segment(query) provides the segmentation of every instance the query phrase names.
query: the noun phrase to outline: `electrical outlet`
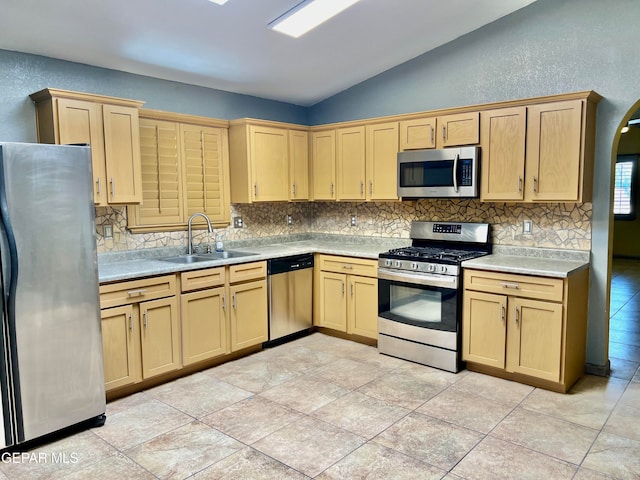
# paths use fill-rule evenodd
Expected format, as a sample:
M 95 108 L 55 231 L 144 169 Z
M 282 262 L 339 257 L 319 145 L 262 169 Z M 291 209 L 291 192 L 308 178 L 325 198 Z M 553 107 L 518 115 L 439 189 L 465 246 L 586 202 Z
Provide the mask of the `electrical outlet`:
M 110 224 L 104 224 L 103 227 L 103 237 L 106 239 L 112 239 L 113 237 L 113 226 Z
M 532 221 L 530 220 L 524 220 L 523 222 L 523 226 L 522 233 L 525 234 L 532 234 Z
M 356 226 L 357 224 L 357 220 L 356 215 L 351 215 L 350 220 L 350 226 Z
M 233 222 L 234 228 L 243 228 L 243 221 L 242 217 L 233 217 Z
M 289 225 L 289 226 L 293 224 L 292 216 L 291 214 L 287 214 L 286 219 L 287 225 Z

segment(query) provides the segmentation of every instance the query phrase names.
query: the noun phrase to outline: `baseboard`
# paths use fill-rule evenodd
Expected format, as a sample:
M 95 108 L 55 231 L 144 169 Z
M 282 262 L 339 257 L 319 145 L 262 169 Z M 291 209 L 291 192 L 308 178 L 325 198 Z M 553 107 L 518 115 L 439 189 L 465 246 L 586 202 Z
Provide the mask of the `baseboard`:
M 610 375 L 610 362 L 611 361 L 607 360 L 605 365 L 599 365 L 587 363 L 585 365 L 585 373 L 593 375 L 606 377 Z

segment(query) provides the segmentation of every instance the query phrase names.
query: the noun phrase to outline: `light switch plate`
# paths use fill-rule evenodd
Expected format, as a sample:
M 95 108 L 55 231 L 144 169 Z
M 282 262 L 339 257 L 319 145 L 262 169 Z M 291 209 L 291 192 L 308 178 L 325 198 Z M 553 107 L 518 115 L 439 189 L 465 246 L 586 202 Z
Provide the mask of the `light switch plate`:
M 103 227 L 103 237 L 106 239 L 112 239 L 113 237 L 113 226 L 110 224 L 104 224 Z
M 523 228 L 522 233 L 525 234 L 532 234 L 532 221 L 530 220 L 524 220 L 523 223 Z

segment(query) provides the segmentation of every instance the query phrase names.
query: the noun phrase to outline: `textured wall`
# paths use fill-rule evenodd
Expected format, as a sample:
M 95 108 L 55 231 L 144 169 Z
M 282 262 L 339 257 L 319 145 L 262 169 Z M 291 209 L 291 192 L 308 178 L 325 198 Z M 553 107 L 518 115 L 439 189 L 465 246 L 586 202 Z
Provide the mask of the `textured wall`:
M 493 243 L 501 245 L 530 246 L 565 249 L 589 250 L 591 237 L 591 204 L 547 204 L 531 205 L 484 203 L 475 200 L 426 200 L 384 203 L 319 202 L 315 203 L 272 203 L 252 205 L 232 205 L 232 216 L 242 216 L 245 227 L 241 229 L 231 227 L 215 230 L 229 240 L 236 240 L 312 232 L 399 238 L 408 238 L 411 220 L 486 222 L 492 225 Z M 132 234 L 126 230 L 126 209 L 101 208 L 97 209 L 98 252 L 169 246 L 186 246 L 186 231 L 140 234 Z M 215 237 L 202 230 L 194 234 L 194 244 L 213 242 Z M 104 239 L 101 235 L 104 222 L 114 225 L 114 239 Z M 533 221 L 533 233 L 529 235 L 522 234 L 522 223 L 525 219 Z M 350 217 L 353 213 L 357 218 L 357 227 L 350 227 Z M 293 226 L 286 225 L 286 214 L 292 214 Z

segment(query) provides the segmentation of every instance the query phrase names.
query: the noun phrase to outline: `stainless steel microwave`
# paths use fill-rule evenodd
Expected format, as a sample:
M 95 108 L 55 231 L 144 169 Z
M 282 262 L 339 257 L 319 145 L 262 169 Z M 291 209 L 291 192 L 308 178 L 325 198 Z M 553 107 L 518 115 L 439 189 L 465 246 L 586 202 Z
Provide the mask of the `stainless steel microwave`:
M 398 196 L 407 198 L 450 197 L 478 197 L 479 159 L 479 146 L 439 149 L 406 151 L 398 153 Z

